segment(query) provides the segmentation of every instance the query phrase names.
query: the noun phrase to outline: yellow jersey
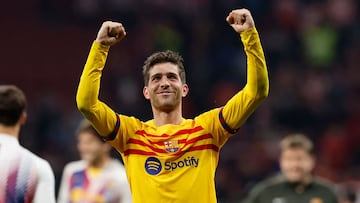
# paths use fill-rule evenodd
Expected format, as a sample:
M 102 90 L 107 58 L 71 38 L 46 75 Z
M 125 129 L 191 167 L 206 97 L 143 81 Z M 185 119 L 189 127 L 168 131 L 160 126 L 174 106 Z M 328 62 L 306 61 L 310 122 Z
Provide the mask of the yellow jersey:
M 109 48 L 94 41 L 81 77 L 77 93 L 77 104 L 79 109 L 107 141 L 122 154 L 132 194 L 133 203 L 185 203 L 212 203 L 216 202 L 215 184 L 214 180 L 220 149 L 231 135 L 237 130 L 267 95 L 269 85 L 265 60 L 257 31 L 254 29 L 241 33 L 241 37 L 247 57 L 247 83 L 244 88 L 231 98 L 224 107 L 216 108 L 201 114 L 193 119 L 185 119 L 178 125 L 167 124 L 162 126 L 156 126 L 152 120 L 144 122 L 134 117 L 118 114 L 98 98 L 101 74 L 104 67 Z

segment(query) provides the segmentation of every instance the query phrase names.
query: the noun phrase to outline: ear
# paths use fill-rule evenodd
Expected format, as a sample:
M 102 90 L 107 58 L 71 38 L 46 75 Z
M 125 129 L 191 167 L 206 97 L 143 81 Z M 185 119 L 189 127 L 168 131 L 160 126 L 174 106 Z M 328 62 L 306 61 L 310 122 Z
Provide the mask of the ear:
M 281 169 L 284 167 L 282 167 L 283 165 L 283 156 L 281 151 L 280 154 L 278 158 L 278 163 Z
M 147 86 L 144 86 L 143 90 L 143 94 L 145 98 L 149 100 L 150 98 L 149 92 Z
M 314 170 L 316 163 L 316 159 L 315 155 L 311 155 L 311 170 Z
M 27 118 L 27 114 L 24 110 L 24 112 L 22 112 L 21 117 L 20 115 L 19 121 L 18 121 L 20 125 L 24 125 L 26 122 Z
M 182 90 L 182 97 L 186 97 L 189 91 L 189 88 L 187 84 L 184 84 Z

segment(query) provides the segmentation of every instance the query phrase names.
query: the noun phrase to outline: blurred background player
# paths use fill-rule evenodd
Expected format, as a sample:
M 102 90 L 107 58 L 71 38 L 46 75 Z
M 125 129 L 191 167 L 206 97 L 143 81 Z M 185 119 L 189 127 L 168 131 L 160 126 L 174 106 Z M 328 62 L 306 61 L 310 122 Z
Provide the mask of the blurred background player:
M 0 85 L 0 203 L 21 203 L 25 202 L 44 203 L 55 203 L 55 191 L 54 175 L 49 163 L 45 160 L 40 158 L 20 145 L 18 139 L 19 139 L 20 129 L 26 121 L 27 116 L 25 109 L 27 104 L 25 95 L 18 87 L 11 85 Z
M 280 144 L 280 156 L 279 161 L 281 170 L 281 174 L 270 178 L 260 183 L 254 187 L 245 203 L 337 203 L 338 201 L 334 186 L 328 182 L 314 176 L 312 172 L 315 166 L 315 161 L 313 143 L 304 134 L 291 134 L 283 139 Z
M 70 202 L 75 203 L 131 203 L 131 195 L 124 167 L 121 162 L 111 157 L 111 146 L 103 141 L 101 139 L 97 132 L 90 124 L 87 120 L 83 120 L 78 127 L 76 134 L 78 141 L 77 147 L 81 158 L 81 160 L 68 163 L 65 167 L 61 181 L 58 199 L 58 203 L 66 203 Z

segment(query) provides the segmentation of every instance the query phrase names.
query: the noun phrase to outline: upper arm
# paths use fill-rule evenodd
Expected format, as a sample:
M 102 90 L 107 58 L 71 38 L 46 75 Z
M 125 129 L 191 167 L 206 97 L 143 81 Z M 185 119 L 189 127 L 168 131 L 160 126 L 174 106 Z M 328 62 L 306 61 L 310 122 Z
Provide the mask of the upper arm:
M 201 114 L 195 118 L 196 125 L 200 125 L 209 132 L 212 136 L 215 144 L 219 147 L 223 146 L 227 140 L 233 133 L 228 127 L 226 123 L 224 123 L 222 117 L 221 118 L 222 112 L 221 114 L 222 109 L 220 108 L 216 108 Z
M 143 122 L 136 118 L 119 114 L 115 114 L 115 123 L 112 128 L 113 130 L 106 139 L 110 144 L 120 152 L 122 152 L 127 149 L 128 140 L 134 136 L 136 136 L 136 132 L 142 129 L 143 127 Z
M 50 166 L 46 161 L 42 160 L 38 166 L 38 181 L 35 194 L 34 197 L 34 203 L 45 203 L 43 202 L 51 203 L 55 203 L 55 180 L 53 172 Z
M 239 92 L 229 100 L 223 108 L 222 114 L 223 118 L 226 123 L 230 128 L 235 130 L 240 128 L 241 126 L 254 111 L 257 108 L 261 101 L 256 98 L 252 97 L 247 93 L 248 89 L 245 88 Z
M 117 124 L 117 113 L 104 103 L 100 101 L 87 113 L 83 113 L 83 114 L 90 122 L 98 132 L 100 135 L 106 138 L 107 137 L 114 131 Z

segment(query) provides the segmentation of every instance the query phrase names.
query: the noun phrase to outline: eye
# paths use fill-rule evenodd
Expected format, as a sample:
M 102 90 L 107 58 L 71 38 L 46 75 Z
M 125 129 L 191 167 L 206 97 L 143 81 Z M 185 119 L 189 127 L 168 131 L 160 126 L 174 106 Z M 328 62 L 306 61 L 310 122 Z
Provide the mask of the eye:
M 177 75 L 173 74 L 168 74 L 167 78 L 168 76 L 168 79 L 173 80 L 177 80 L 178 76 L 177 78 Z
M 157 81 L 161 79 L 161 76 L 159 75 L 155 75 L 152 77 L 152 81 Z

